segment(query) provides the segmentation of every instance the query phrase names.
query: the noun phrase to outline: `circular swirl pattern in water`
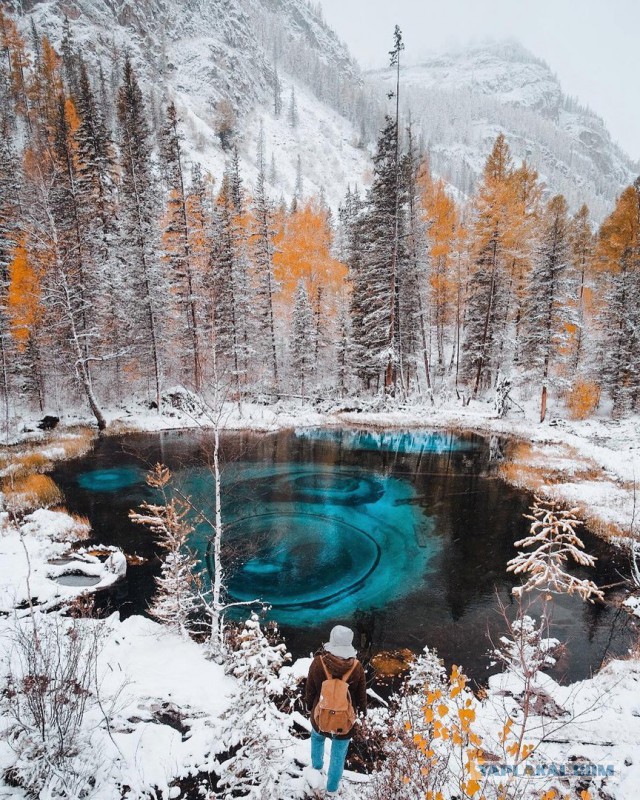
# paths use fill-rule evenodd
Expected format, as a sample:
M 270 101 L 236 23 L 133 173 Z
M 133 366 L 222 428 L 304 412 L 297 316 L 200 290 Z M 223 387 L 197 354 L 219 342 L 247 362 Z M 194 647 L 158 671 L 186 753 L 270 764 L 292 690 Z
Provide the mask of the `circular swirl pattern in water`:
M 335 504 L 359 505 L 375 503 L 380 500 L 384 493 L 384 487 L 381 481 L 367 476 L 332 472 L 314 472 L 294 478 L 285 478 L 280 480 L 295 494 L 295 499 L 305 502 L 326 504 L 328 502 Z
M 230 600 L 237 602 L 259 600 L 272 606 L 271 616 L 281 622 L 302 627 L 353 613 L 357 609 L 365 610 L 383 606 L 419 587 L 440 540 L 434 535 L 434 521 L 414 505 L 415 489 L 407 480 L 356 468 L 318 468 L 283 462 L 275 464 L 236 463 L 228 473 L 224 509 L 223 561 Z M 191 543 L 206 562 L 210 576 L 213 572 L 209 529 L 204 524 L 197 529 Z M 210 476 L 195 469 L 188 478 L 188 493 L 195 497 L 211 496 Z
M 144 473 L 136 467 L 127 466 L 123 467 L 95 470 L 80 474 L 77 479 L 79 485 L 85 490 L 97 492 L 115 492 L 144 481 Z
M 237 566 L 231 573 L 227 589 L 234 600 L 249 601 L 257 597 L 276 609 L 294 611 L 309 607 L 319 609 L 328 607 L 338 598 L 343 599 L 359 591 L 378 565 L 381 557 L 380 545 L 368 533 L 338 519 L 318 514 L 277 512 L 263 514 L 238 520 L 227 528 L 228 544 L 237 559 Z

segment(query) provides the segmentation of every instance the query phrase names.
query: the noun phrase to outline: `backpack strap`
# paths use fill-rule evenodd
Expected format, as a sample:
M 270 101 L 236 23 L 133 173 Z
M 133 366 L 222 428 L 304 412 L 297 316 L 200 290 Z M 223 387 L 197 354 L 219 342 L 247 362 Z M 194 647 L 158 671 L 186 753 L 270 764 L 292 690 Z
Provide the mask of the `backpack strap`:
M 349 677 L 351 676 L 359 662 L 356 659 L 350 669 L 339 679 L 348 682 Z M 319 656 L 320 660 L 322 664 L 327 680 L 332 680 L 333 676 L 329 672 L 327 668 L 324 660 L 322 656 Z
M 348 682 L 349 677 L 351 676 L 359 662 L 358 662 L 357 658 L 351 667 L 341 678 L 342 681 Z
M 331 680 L 333 678 L 332 677 L 327 668 L 323 658 L 320 655 L 320 660 L 322 664 L 325 674 L 327 680 Z

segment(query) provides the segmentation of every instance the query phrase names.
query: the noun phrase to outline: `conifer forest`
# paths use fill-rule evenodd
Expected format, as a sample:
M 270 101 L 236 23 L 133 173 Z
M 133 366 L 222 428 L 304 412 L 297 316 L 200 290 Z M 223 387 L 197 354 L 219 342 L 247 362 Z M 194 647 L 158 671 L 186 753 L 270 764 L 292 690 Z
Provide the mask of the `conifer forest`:
M 428 154 L 396 113 L 388 113 L 372 149 L 370 187 L 350 186 L 339 209 L 329 208 L 322 194 L 306 195 L 300 174 L 293 199 L 288 202 L 269 191 L 269 164 L 262 139 L 258 139 L 258 177 L 251 187 L 245 182 L 231 130 L 221 124 L 220 137 L 227 156 L 224 173 L 211 175 L 186 154 L 180 114 L 171 100 L 153 113 L 130 60 L 124 56 L 117 75 L 108 77 L 87 65 L 68 25 L 59 52 L 34 28 L 27 40 L 10 14 L 1 14 L 0 105 L 2 136 L 0 160 L 0 299 L 1 393 L 6 426 L 17 408 L 41 409 L 86 406 L 103 428 L 103 409 L 139 396 L 160 408 L 164 389 L 178 384 L 205 393 L 218 383 L 234 398 L 383 396 L 432 398 L 442 394 L 475 399 L 508 380 L 545 405 L 548 392 L 567 403 L 579 416 L 608 401 L 615 417 L 637 411 L 640 383 L 640 343 L 636 316 L 640 291 L 640 182 L 627 186 L 600 225 L 595 224 L 586 204 L 572 209 L 562 195 L 552 196 L 530 164 L 515 162 L 504 134 L 497 136 L 472 195 L 459 197 L 431 172 Z M 398 33 L 393 56 L 398 64 L 403 46 Z M 295 125 L 296 105 L 293 95 L 287 112 Z

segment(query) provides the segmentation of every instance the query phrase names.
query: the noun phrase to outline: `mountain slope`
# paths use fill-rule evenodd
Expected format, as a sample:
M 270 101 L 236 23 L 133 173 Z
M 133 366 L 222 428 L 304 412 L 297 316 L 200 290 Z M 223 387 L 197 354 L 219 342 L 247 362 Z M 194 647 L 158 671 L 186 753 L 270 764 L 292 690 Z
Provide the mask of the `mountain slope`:
M 311 6 L 300 0 L 188 0 L 174 3 L 167 0 L 60 0 L 18 2 L 22 31 L 28 36 L 32 23 L 59 48 L 63 37 L 64 17 L 68 18 L 71 31 L 85 58 L 101 69 L 112 86 L 118 85 L 125 53 L 129 54 L 140 76 L 157 123 L 164 103 L 173 98 L 178 108 L 192 156 L 219 178 L 227 156 L 216 130 L 225 116 L 240 152 L 243 172 L 251 183 L 256 171 L 258 131 L 263 118 L 267 164 L 273 159 L 271 194 L 292 197 L 299 158 L 305 194 L 323 189 L 331 205 L 338 206 L 348 183 L 360 181 L 367 166 L 367 154 L 358 147 L 354 125 L 337 110 L 347 108 L 360 86 L 359 69 L 344 46 Z M 292 126 L 289 109 L 294 90 L 298 123 Z M 275 87 L 280 85 L 281 114 L 274 114 Z
M 586 201 L 598 220 L 609 212 L 618 193 L 635 178 L 640 168 L 613 141 L 602 119 L 564 94 L 557 78 L 545 63 L 514 42 L 502 42 L 474 47 L 430 59 L 422 64 L 403 68 L 401 88 L 405 113 L 409 108 L 431 157 L 432 169 L 465 193 L 471 192 L 496 134 L 504 130 L 515 158 L 531 162 L 553 193 L 564 193 L 573 208 Z M 368 73 L 368 82 L 380 95 L 390 90 L 394 77 L 391 69 Z

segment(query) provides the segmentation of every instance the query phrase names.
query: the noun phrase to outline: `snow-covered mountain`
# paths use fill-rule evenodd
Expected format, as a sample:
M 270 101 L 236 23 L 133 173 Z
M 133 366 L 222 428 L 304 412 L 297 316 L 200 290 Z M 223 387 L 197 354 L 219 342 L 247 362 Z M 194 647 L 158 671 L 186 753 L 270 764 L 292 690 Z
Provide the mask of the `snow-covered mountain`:
M 59 48 L 62 43 L 64 20 L 67 16 L 72 34 L 87 60 L 102 71 L 114 88 L 120 80 L 123 57 L 128 52 L 139 74 L 157 120 L 165 100 L 175 100 L 191 154 L 219 179 L 227 157 L 216 131 L 222 114 L 230 117 L 233 137 L 240 151 L 242 171 L 250 186 L 256 173 L 258 131 L 263 120 L 265 149 L 274 195 L 293 196 L 299 158 L 305 195 L 323 189 L 330 204 L 337 207 L 349 183 L 360 182 L 368 164 L 368 154 L 358 145 L 356 129 L 347 116 L 362 82 L 358 66 L 317 10 L 303 0 L 63 0 L 15 0 L 12 7 L 22 16 L 21 26 L 26 37 L 30 35 L 32 23 Z M 278 83 L 283 111 L 276 116 L 274 99 Z M 292 91 L 295 95 L 295 127 L 291 115 Z
M 86 58 L 102 71 L 112 87 L 118 86 L 124 54 L 129 53 L 140 74 L 157 123 L 165 100 L 176 101 L 191 156 L 219 179 L 228 156 L 217 132 L 221 115 L 229 115 L 245 178 L 250 187 L 257 173 L 257 142 L 262 123 L 271 194 L 289 199 L 294 194 L 298 169 L 305 194 L 323 191 L 333 209 L 341 202 L 348 183 L 366 184 L 371 173 L 368 147 L 363 147 L 363 139 L 374 140 L 394 77 L 389 69 L 368 73 L 364 84 L 357 64 L 314 6 L 302 0 L 13 0 L 13 8 L 21 15 L 24 34 L 29 35 L 32 23 L 60 47 L 65 16 Z M 402 69 L 402 102 L 407 118 L 410 111 L 435 172 L 465 195 L 470 195 L 497 133 L 504 131 L 516 160 L 527 159 L 538 171 L 552 193 L 563 192 L 573 208 L 586 201 L 597 221 L 610 211 L 617 194 L 636 177 L 640 169 L 613 141 L 602 119 L 564 94 L 559 82 L 548 66 L 515 42 L 503 42 L 468 48 Z M 280 85 L 281 113 L 274 112 L 276 88 Z M 292 92 L 295 96 L 295 111 L 292 115 Z
M 636 177 L 640 169 L 613 141 L 602 119 L 564 94 L 559 81 L 547 65 L 516 42 L 506 41 L 475 46 L 429 59 L 421 64 L 404 68 L 401 77 L 402 106 L 412 116 L 430 153 L 433 170 L 466 194 L 472 190 L 493 141 L 500 130 L 504 132 L 516 160 L 525 159 L 534 166 L 553 193 L 563 192 L 573 208 L 586 201 L 598 220 L 610 211 L 616 195 Z M 367 74 L 368 83 L 381 94 L 391 90 L 395 77 L 392 70 L 381 70 Z

